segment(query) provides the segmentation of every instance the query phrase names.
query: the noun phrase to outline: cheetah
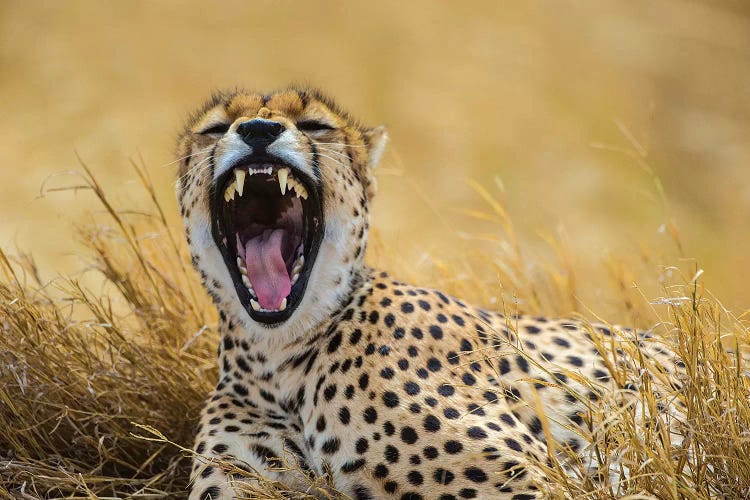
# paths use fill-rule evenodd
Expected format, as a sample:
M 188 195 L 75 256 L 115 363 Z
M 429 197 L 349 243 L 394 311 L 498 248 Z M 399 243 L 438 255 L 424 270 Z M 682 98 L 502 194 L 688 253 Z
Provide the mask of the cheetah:
M 222 458 L 286 486 L 311 493 L 306 474 L 326 476 L 337 491 L 355 499 L 391 498 L 412 499 L 505 498 L 518 500 L 542 497 L 542 480 L 529 463 L 546 459 L 548 435 L 575 452 L 587 444 L 575 428 L 582 426 L 585 402 L 553 387 L 568 386 L 592 401 L 598 393 L 582 380 L 617 388 L 591 338 L 614 335 L 607 326 L 586 326 L 576 321 L 502 314 L 482 309 L 439 291 L 405 284 L 364 265 L 371 201 L 376 191 L 375 169 L 388 139 L 384 127 L 366 128 L 317 89 L 291 88 L 266 94 L 239 90 L 215 94 L 189 121 L 178 142 L 179 172 L 176 190 L 193 264 L 219 312 L 219 381 L 203 409 L 197 431 L 189 499 L 236 499 L 235 476 L 203 458 Z M 546 426 L 535 409 L 536 402 L 545 410 Z

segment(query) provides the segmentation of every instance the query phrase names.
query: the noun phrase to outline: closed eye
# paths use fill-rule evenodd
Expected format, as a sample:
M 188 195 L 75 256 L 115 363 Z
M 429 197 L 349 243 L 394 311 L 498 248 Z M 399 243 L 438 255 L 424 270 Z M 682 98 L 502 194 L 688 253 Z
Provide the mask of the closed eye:
M 305 120 L 299 121 L 296 125 L 299 130 L 307 132 L 310 132 L 326 130 L 333 130 L 334 127 L 325 123 L 319 121 L 313 120 Z
M 228 124 L 216 124 L 198 133 L 201 135 L 224 134 L 229 130 L 230 125 Z

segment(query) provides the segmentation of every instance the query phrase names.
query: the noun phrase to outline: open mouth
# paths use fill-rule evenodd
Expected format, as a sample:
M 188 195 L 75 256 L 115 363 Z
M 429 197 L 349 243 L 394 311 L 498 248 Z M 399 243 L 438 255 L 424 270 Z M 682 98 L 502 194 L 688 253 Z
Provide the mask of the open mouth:
M 323 234 L 323 223 L 319 192 L 313 183 L 290 167 L 276 162 L 253 159 L 252 163 L 243 160 L 216 180 L 211 202 L 213 235 L 232 278 L 240 301 L 252 318 L 259 322 L 270 324 L 282 322 L 288 319 L 302 300 Z

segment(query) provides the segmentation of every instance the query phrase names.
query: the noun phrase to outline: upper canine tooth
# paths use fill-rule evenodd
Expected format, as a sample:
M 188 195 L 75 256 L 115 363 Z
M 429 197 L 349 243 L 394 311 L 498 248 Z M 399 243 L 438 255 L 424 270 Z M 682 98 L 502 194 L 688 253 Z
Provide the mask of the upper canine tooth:
M 278 169 L 278 179 L 280 187 L 281 193 L 283 195 L 285 194 L 287 187 L 287 178 L 289 173 L 289 169 L 285 168 Z
M 243 196 L 244 185 L 246 173 L 243 169 L 237 169 L 234 171 L 235 175 L 236 189 L 241 198 L 242 194 Z

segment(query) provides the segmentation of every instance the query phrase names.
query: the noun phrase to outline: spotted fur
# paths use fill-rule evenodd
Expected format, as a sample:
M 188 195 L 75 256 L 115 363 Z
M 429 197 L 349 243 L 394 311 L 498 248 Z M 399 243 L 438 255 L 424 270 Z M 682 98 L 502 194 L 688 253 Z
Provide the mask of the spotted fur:
M 376 190 L 373 170 L 382 153 L 386 138 L 383 128 L 365 128 L 315 90 L 291 89 L 269 94 L 242 91 L 215 95 L 190 121 L 179 142 L 180 173 L 177 192 L 193 262 L 218 309 L 221 340 L 219 351 L 220 378 L 202 413 L 194 451 L 208 457 L 223 457 L 295 488 L 307 488 L 305 474 L 328 475 L 337 489 L 355 499 L 488 498 L 530 499 L 539 497 L 542 480 L 528 464 L 548 457 L 544 424 L 535 410 L 538 401 L 555 440 L 582 453 L 586 444 L 575 428 L 584 424 L 585 401 L 597 401 L 599 389 L 618 388 L 591 337 L 609 338 L 614 333 L 602 325 L 592 328 L 573 321 L 503 315 L 478 308 L 435 290 L 407 285 L 363 264 L 368 231 L 370 201 Z M 225 171 L 238 148 L 237 124 L 256 117 L 278 121 L 287 128 L 271 147 L 276 154 L 320 182 L 326 223 L 325 234 L 303 301 L 287 321 L 271 327 L 254 322 L 238 301 L 229 275 L 210 233 L 209 195 L 214 180 Z M 228 478 L 220 468 L 195 460 L 190 499 L 227 499 L 236 497 Z M 304 120 L 326 120 L 333 128 L 306 134 L 295 126 Z M 228 128 L 225 134 L 200 134 L 218 124 Z M 583 396 L 579 401 L 564 386 Z M 282 460 L 297 467 L 281 467 Z

